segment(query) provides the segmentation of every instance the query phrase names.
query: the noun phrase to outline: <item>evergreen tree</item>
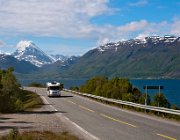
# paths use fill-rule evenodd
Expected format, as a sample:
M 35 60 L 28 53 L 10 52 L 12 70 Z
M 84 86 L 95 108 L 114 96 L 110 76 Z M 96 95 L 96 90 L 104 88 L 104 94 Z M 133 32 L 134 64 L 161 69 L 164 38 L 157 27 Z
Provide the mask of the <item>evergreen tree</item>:
M 13 73 L 14 68 L 9 68 L 6 70 L 0 70 L 0 112 L 13 112 L 17 111 L 22 110 L 23 107 L 22 102 L 24 96 L 23 95 L 19 87 L 21 85 L 17 82 L 16 78 Z
M 170 104 L 163 94 L 156 94 L 154 97 L 154 101 L 151 103 L 151 99 L 149 95 L 143 94 L 141 92 L 137 87 L 133 88 L 132 84 L 130 83 L 128 79 L 122 79 L 117 77 L 113 78 L 110 80 L 109 81 L 107 77 L 100 76 L 98 76 L 89 80 L 83 85 L 80 87 L 80 91 L 83 92 L 105 97 L 123 100 L 137 103 L 144 104 L 145 104 L 145 100 L 147 105 L 153 104 L 151 105 L 158 106 L 158 103 L 160 107 L 170 107 Z
M 162 107 L 170 108 L 170 103 L 169 102 L 164 95 L 165 94 L 159 93 L 157 93 L 154 97 L 154 99 L 152 103 L 152 105 Z

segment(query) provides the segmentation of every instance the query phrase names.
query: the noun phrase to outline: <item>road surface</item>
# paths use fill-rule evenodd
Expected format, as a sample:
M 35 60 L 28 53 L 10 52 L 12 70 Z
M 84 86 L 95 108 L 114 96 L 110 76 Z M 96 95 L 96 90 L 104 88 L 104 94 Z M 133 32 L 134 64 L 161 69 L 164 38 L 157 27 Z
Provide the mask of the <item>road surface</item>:
M 28 88 L 28 90 L 34 91 L 42 97 L 44 101 L 52 105 L 53 109 L 57 111 L 64 112 L 63 115 L 79 127 L 83 131 L 85 131 L 96 139 L 109 140 L 176 140 L 180 139 L 180 122 L 172 121 L 153 116 L 149 116 L 145 114 L 141 113 L 133 112 L 125 110 L 115 107 L 103 104 L 90 99 L 73 94 L 68 92 L 62 91 L 62 97 L 53 97 L 49 98 L 46 94 L 46 89 L 40 88 Z

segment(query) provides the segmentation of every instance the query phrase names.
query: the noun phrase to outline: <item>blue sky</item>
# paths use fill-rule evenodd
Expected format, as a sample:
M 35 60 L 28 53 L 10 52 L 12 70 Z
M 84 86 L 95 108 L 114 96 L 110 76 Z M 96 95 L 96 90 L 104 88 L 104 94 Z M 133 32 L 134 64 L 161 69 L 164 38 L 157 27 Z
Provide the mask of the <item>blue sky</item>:
M 22 40 L 31 40 L 40 48 L 45 52 L 49 54 L 78 55 L 82 55 L 89 50 L 107 42 L 113 42 L 135 38 L 141 38 L 152 35 L 173 35 L 180 36 L 180 0 L 42 0 L 0 0 L 0 51 L 10 53 L 16 50 L 16 44 Z

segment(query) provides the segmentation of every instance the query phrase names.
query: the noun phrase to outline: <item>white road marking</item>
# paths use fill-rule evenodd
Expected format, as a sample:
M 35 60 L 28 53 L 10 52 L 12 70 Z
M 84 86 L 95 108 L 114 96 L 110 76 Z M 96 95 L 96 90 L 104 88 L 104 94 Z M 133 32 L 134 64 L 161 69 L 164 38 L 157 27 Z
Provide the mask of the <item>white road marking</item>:
M 88 132 L 84 129 L 74 122 L 70 120 L 70 119 L 63 115 L 61 114 L 63 113 L 57 113 L 56 115 L 60 117 L 63 117 L 72 124 L 78 129 L 84 133 L 85 135 L 86 133 L 86 136 L 90 137 L 95 140 L 100 140 L 100 139 L 96 137 L 92 134 Z M 41 96 L 43 100 L 46 104 L 50 104 L 46 99 L 45 97 Z M 50 105 L 50 106 L 54 111 L 58 111 L 54 106 Z

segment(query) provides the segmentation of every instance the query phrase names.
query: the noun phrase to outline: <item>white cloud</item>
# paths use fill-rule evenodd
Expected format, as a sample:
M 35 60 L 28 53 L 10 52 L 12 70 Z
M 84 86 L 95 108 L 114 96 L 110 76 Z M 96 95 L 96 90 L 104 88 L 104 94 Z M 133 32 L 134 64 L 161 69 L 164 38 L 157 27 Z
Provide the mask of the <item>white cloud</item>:
M 101 38 L 103 39 L 99 39 L 97 42 L 97 46 L 95 47 L 100 46 L 106 44 L 111 41 L 110 40 L 109 38 Z
M 89 51 L 89 48 L 82 46 L 71 46 L 70 44 L 70 46 L 62 44 L 60 46 L 58 45 L 54 45 L 52 46 L 51 44 L 51 48 L 47 49 L 45 52 L 48 54 L 61 54 L 69 56 L 75 55 L 76 56 L 82 55 L 86 52 Z M 54 49 L 51 49 L 52 48 Z
M 14 49 L 14 46 L 12 45 L 5 44 L 7 43 L 2 40 L 0 40 L 0 47 L 1 51 L 0 49 L 0 54 L 3 53 L 10 54 L 10 50 Z
M 44 0 L 42 3 L 42 0 L 28 0 L 24 1 L 20 0 L 1 0 L 0 7 L 0 22 L 0 30 L 2 31 L 9 32 L 9 34 L 29 34 L 41 36 L 57 36 L 65 38 L 88 38 L 101 39 L 108 38 L 113 41 L 117 38 L 127 38 L 130 33 L 135 31 L 142 30 L 148 23 L 144 20 L 127 23 L 126 25 L 118 26 L 107 25 L 101 26 L 94 25 L 89 22 L 93 17 L 104 14 L 108 14 L 112 13 L 115 9 L 109 8 L 108 5 L 109 0 L 78 0 L 78 2 L 75 0 Z
M 140 33 L 136 38 L 136 39 L 145 40 L 145 36 L 146 37 L 150 35 L 148 32 L 143 32 L 145 33 Z
M 144 29 L 148 24 L 149 23 L 145 20 L 140 20 L 142 21 L 134 21 L 127 24 L 123 26 L 118 27 L 118 31 L 125 32 L 134 32 L 135 31 Z
M 100 29 L 102 30 L 98 29 L 101 31 L 101 36 L 100 34 L 99 39 L 97 42 L 98 45 L 102 45 L 104 42 L 107 43 L 107 41 L 110 42 L 116 42 L 121 40 L 125 40 L 133 38 L 138 38 L 143 40 L 144 38 L 145 37 L 155 35 L 163 36 L 167 34 L 171 34 L 173 35 L 180 36 L 180 20 L 176 20 L 172 22 L 163 21 L 158 23 L 153 22 L 149 22 L 145 20 L 135 21 L 128 23 L 124 25 L 115 27 L 115 26 L 105 26 Z
M 180 19 L 176 19 L 178 20 L 175 20 L 171 26 L 171 29 L 170 33 L 174 35 L 180 36 Z
M 111 8 L 108 6 L 109 0 L 47 0 L 0 0 L 0 34 L 8 34 L 8 33 L 12 35 L 17 34 L 28 34 L 38 36 L 55 36 L 63 38 L 89 38 L 93 39 L 98 40 L 98 44 L 103 43 L 109 41 L 115 41 L 125 39 L 134 38 L 141 34 L 148 33 L 148 35 L 158 34 L 157 35 L 171 34 L 169 33 L 179 35 L 180 31 L 179 27 L 180 23 L 180 20 L 173 21 L 171 24 L 165 21 L 158 23 L 149 22 L 146 20 L 133 21 L 128 23 L 124 25 L 117 26 L 109 25 L 104 25 L 100 26 L 90 23 L 91 19 L 99 15 L 110 14 L 116 10 Z M 131 6 L 142 6 L 148 4 L 148 0 L 140 0 L 135 3 L 131 3 Z
M 129 3 L 129 6 L 133 6 L 137 7 L 144 6 L 148 4 L 148 0 L 137 0 L 139 1 Z
M 75 0 L 28 0 L 24 1 L 20 0 L 0 0 L 0 21 L 4 21 L 0 23 L 0 29 L 5 31 L 9 31 L 10 33 L 15 31 L 21 33 L 26 33 L 40 35 L 68 37 L 82 37 L 88 35 L 91 29 L 91 25 L 89 25 L 89 21 L 92 17 L 103 14 L 112 12 L 113 10 L 107 6 L 108 0 L 78 0 L 78 2 Z

